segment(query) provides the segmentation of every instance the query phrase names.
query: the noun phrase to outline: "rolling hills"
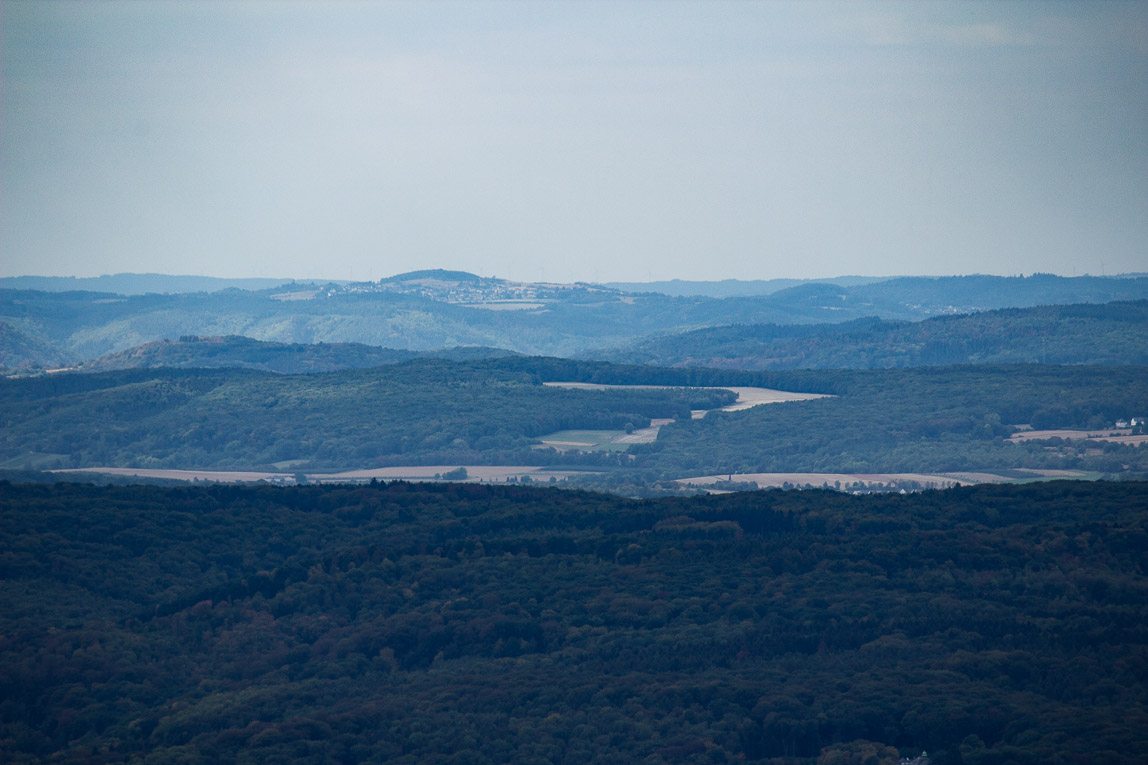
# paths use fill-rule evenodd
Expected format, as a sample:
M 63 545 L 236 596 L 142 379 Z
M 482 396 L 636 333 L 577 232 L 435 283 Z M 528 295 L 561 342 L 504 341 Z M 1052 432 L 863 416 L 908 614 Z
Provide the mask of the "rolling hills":
M 0 322 L 38 348 L 36 355 L 18 354 L 19 348 L 6 349 L 4 360 L 9 369 L 61 365 L 179 336 L 242 336 L 283 343 L 354 343 L 405 350 L 431 350 L 461 346 L 497 347 L 527 354 L 569 356 L 627 343 L 654 334 L 733 324 L 800 324 L 838 322 L 874 316 L 887 320 L 917 320 L 934 316 L 1007 307 L 1148 299 L 1148 278 L 1059 277 L 1055 276 L 906 278 L 849 286 L 821 283 L 802 284 L 765 295 L 720 298 L 627 293 L 595 285 L 524 284 L 435 271 L 391 277 L 380 282 L 292 286 L 253 292 L 231 289 L 208 293 L 121 295 L 109 293 L 0 290 Z

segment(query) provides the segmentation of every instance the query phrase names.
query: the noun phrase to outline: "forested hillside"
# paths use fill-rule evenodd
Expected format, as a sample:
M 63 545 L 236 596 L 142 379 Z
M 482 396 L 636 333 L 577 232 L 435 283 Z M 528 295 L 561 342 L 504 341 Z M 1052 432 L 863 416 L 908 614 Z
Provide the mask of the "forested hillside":
M 750 472 L 925 472 L 1011 468 L 1080 469 L 1099 473 L 1141 475 L 1148 473 L 1148 450 L 1131 445 L 1008 441 L 1015 428 L 1107 428 L 1120 418 L 1143 416 L 1148 396 L 1148 370 L 1142 367 L 1092 367 L 1028 365 L 942 367 L 896 370 L 808 370 L 769 372 L 641 367 L 550 358 L 512 357 L 461 362 L 426 359 L 374 368 L 313 375 L 280 375 L 247 370 L 141 370 L 0 380 L 0 465 L 12 468 L 122 467 L 340 470 L 398 465 L 568 465 L 611 471 L 595 480 L 645 483 L 698 475 Z M 645 428 L 652 418 L 673 418 L 652 443 L 631 445 L 626 453 L 559 451 L 537 445 L 538 436 L 567 429 Z M 697 387 L 731 385 L 831 394 L 832 398 L 767 405 L 690 420 L 690 410 L 713 409 L 732 402 L 734 393 Z M 548 380 L 693 387 L 676 390 L 564 390 L 541 385 Z
M 177 341 L 166 340 L 147 343 L 125 351 L 109 354 L 76 366 L 77 371 L 94 372 L 141 368 L 215 368 L 230 367 L 256 369 L 282 373 L 295 374 L 366 368 L 427 357 L 462 360 L 510 356 L 512 352 L 499 349 L 476 347 L 451 348 L 420 352 L 390 349 L 354 343 L 275 343 L 238 336 L 218 337 L 193 336 L 181 336 Z
M 610 762 L 890 763 L 925 750 L 941 765 L 1135 764 L 1148 760 L 1148 484 L 1062 483 L 861 497 L 822 492 L 763 492 L 686 500 L 632 501 L 594 494 L 469 485 L 387 485 L 327 488 L 17 486 L 0 481 L 0 698 L 0 758 L 7 762 Z
M 723 390 L 567 390 L 542 386 L 528 363 L 512 360 L 479 362 L 417 361 L 368 369 L 318 375 L 281 375 L 245 370 L 135 370 L 94 374 L 69 374 L 0 381 L 0 406 L 5 426 L 0 433 L 0 461 L 13 468 L 98 466 L 242 468 L 288 462 L 313 468 L 341 469 L 392 464 L 465 464 L 534 455 L 531 438 L 561 429 L 646 427 L 651 418 L 689 418 L 691 409 L 708 409 L 731 403 L 737 396 Z M 44 454 L 58 458 L 45 465 Z
M 834 324 L 798 325 L 734 325 L 663 335 L 588 355 L 615 361 L 663 366 L 701 366 L 755 370 L 817 368 L 887 368 L 982 363 L 1015 363 L 1148 365 L 1148 301 L 1101 303 L 998 310 L 968 315 L 938 317 L 916 322 L 895 322 L 869 318 Z
M 635 463 L 666 477 L 694 474 L 757 472 L 945 472 L 986 468 L 1076 468 L 1107 473 L 1148 473 L 1148 450 L 1133 445 L 1107 444 L 1100 448 L 1082 443 L 1013 442 L 1006 439 L 1021 424 L 1041 428 L 1110 428 L 1115 420 L 1142 409 L 1148 401 L 1148 369 L 1141 367 L 1063 367 L 1034 365 L 917 368 L 902 370 L 850 370 L 796 373 L 766 373 L 767 377 L 793 375 L 822 380 L 823 390 L 837 397 L 762 407 L 731 413 L 715 412 L 700 420 L 678 422 L 662 430 L 656 443 L 634 446 Z
M 74 361 L 73 357 L 53 343 L 31 337 L 0 320 L 0 371 L 43 370 L 66 366 Z

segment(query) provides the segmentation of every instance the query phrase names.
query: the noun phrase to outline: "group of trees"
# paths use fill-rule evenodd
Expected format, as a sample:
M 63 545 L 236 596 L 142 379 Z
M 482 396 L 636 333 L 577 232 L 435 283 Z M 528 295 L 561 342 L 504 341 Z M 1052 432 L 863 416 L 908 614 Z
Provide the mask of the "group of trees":
M 0 758 L 7 762 L 338 761 L 596 762 L 647 761 L 838 763 L 929 752 L 935 763 L 1142 763 L 1148 756 L 1148 524 L 1148 484 L 1058 483 L 857 497 L 825 492 L 764 492 L 644 501 L 568 491 L 456 484 L 273 488 L 0 484 Z

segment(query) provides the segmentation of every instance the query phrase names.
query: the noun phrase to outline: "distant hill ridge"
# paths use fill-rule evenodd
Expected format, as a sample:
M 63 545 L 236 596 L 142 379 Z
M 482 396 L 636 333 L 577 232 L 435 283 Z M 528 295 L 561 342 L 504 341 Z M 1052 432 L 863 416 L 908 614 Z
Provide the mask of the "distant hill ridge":
M 418 358 L 439 358 L 460 361 L 516 355 L 508 350 L 483 347 L 460 347 L 422 352 L 387 348 L 356 343 L 318 343 L 314 344 L 269 342 L 236 335 L 205 337 L 187 334 L 176 341 L 167 340 L 153 341 L 77 365 L 76 371 L 95 372 L 143 368 L 248 368 L 287 374 L 312 373 L 365 368 L 398 363 Z
M 426 269 L 407 272 L 384 278 L 379 280 L 380 283 L 415 281 L 426 279 L 434 279 L 443 281 L 472 283 L 485 282 L 499 282 L 504 280 L 491 277 L 482 277 L 475 274 L 463 271 L 440 269 Z
M 636 342 L 640 337 L 735 324 L 827 324 L 875 316 L 887 321 L 913 321 L 931 317 L 1006 308 L 1148 299 L 1148 278 L 1029 276 L 908 277 L 851 286 L 827 283 L 805 283 L 762 295 L 723 298 L 626 293 L 605 286 L 518 283 L 484 278 L 461 272 L 431 270 L 399 275 L 400 281 L 325 284 L 323 288 L 247 291 L 235 289 L 177 294 L 118 295 L 106 292 L 54 292 L 0 289 L 0 322 L 12 331 L 0 352 L 6 369 L 49 368 L 128 349 L 146 342 L 189 335 L 214 336 L 238 335 L 285 343 L 353 343 L 418 351 L 465 346 L 497 347 L 527 354 L 571 356 Z
M 287 278 L 221 278 L 209 276 L 121 273 L 94 277 L 26 276 L 0 277 L 0 289 L 40 290 L 50 292 L 79 291 L 104 292 L 125 295 L 193 293 L 198 292 L 215 292 L 226 289 L 240 289 L 250 291 L 264 290 L 292 284 L 295 280 Z
M 717 281 L 679 280 L 640 282 L 606 282 L 604 286 L 632 293 L 656 293 L 677 297 L 700 296 L 719 298 L 769 295 L 788 288 L 806 284 L 832 284 L 844 287 L 851 287 L 886 281 L 896 277 L 841 276 L 837 277 L 814 279 L 781 278 L 764 280 L 750 280 L 728 279 Z

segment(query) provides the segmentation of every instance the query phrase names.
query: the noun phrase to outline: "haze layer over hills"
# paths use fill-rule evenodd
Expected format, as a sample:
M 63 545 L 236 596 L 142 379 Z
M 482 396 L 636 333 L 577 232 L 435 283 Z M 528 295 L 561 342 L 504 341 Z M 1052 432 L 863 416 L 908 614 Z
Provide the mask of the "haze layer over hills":
M 524 284 L 447 271 L 421 271 L 367 283 L 307 285 L 295 284 L 263 291 L 226 290 L 212 293 L 121 295 L 107 293 L 0 290 L 0 322 L 4 327 L 3 363 L 7 368 L 64 366 L 149 342 L 185 336 L 242 336 L 283 343 L 357 343 L 388 348 L 419 351 L 464 346 L 496 347 L 527 354 L 569 356 L 627 343 L 654 334 L 733 324 L 798 324 L 838 322 L 867 317 L 904 321 L 1000 308 L 1072 303 L 1094 303 L 1148 299 L 1148 278 L 1059 277 L 1055 276 L 903 278 L 849 286 L 811 282 L 764 295 L 721 298 L 635 294 L 591 284 Z

